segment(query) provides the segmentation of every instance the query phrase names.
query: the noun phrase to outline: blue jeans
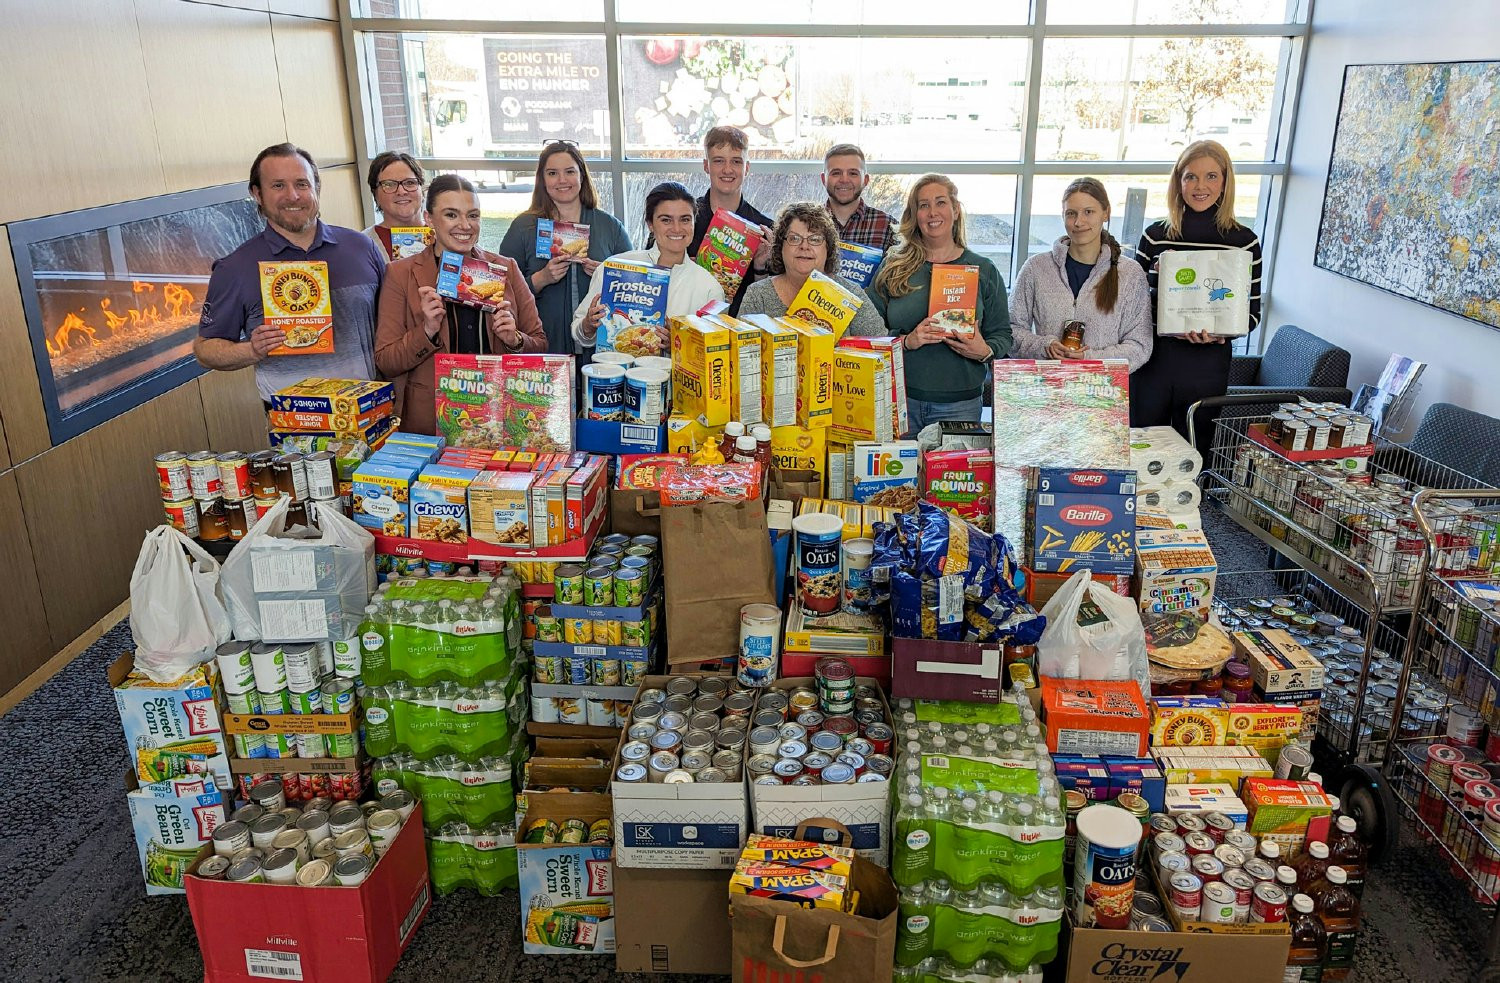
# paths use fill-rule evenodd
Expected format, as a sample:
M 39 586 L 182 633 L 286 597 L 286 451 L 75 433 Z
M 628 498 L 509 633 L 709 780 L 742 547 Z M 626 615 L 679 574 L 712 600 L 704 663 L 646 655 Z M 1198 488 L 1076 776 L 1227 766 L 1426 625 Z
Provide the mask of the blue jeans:
M 965 421 L 978 422 L 981 418 L 983 399 L 981 395 L 971 399 L 954 402 L 932 402 L 908 398 L 909 429 L 906 437 L 913 440 L 921 430 L 933 423 L 941 421 Z

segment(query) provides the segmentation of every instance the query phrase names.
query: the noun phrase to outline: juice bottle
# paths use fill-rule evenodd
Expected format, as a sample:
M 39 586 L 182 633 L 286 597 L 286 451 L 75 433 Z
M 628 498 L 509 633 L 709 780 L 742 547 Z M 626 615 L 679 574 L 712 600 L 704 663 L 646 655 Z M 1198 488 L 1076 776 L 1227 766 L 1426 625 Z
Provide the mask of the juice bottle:
M 1315 841 L 1308 844 L 1306 850 L 1294 861 L 1292 866 L 1296 870 L 1298 889 L 1305 893 L 1322 878 L 1329 865 L 1329 849 L 1326 843 Z
M 1346 885 L 1347 877 L 1342 868 L 1334 865 L 1326 869 L 1327 888 L 1319 899 L 1317 912 L 1322 921 L 1328 937 L 1327 955 L 1322 976 L 1323 981 L 1339 981 L 1347 979 L 1352 971 L 1360 919 L 1359 901 Z
M 1299 893 L 1293 897 L 1290 927 L 1292 939 L 1287 964 L 1282 978 L 1284 983 L 1321 983 L 1322 969 L 1327 951 L 1327 932 L 1321 920 L 1316 913 L 1313 898 Z
M 1357 897 L 1361 896 L 1367 865 L 1367 847 L 1357 834 L 1358 824 L 1352 816 L 1339 816 L 1329 842 L 1330 863 L 1340 866 L 1346 873 L 1348 887 Z

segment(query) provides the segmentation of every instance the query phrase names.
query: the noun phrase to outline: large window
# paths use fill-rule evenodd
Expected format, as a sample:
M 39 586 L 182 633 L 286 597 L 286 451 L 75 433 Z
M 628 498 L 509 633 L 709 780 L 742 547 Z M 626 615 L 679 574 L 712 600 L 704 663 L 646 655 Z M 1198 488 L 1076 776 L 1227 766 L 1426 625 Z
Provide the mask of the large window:
M 601 200 L 640 241 L 644 195 L 660 180 L 679 180 L 697 195 L 708 184 L 701 167 L 703 134 L 721 122 L 742 126 L 753 138 L 746 197 L 770 214 L 791 200 L 823 198 L 818 176 L 825 149 L 846 140 L 864 147 L 874 176 L 867 199 L 899 216 L 912 180 L 928 170 L 952 175 L 968 212 L 971 243 L 1011 277 L 1028 256 L 1049 248 L 1061 233 L 1061 192 L 1075 176 L 1101 177 L 1115 206 L 1110 227 L 1125 240 L 1165 213 L 1167 174 L 1184 145 L 1203 138 L 1222 142 L 1236 162 L 1238 215 L 1272 242 L 1289 155 L 1288 138 L 1308 26 L 1305 0 L 995 0 L 962 8 L 963 24 L 949 23 L 906 0 L 766 0 L 712 16 L 689 0 L 578 0 L 566 6 L 473 3 L 469 0 L 349 0 L 345 27 L 363 158 L 389 148 L 413 153 L 433 170 L 463 172 L 482 184 L 486 243 L 493 245 L 530 199 L 537 152 L 548 139 L 573 139 L 587 157 Z

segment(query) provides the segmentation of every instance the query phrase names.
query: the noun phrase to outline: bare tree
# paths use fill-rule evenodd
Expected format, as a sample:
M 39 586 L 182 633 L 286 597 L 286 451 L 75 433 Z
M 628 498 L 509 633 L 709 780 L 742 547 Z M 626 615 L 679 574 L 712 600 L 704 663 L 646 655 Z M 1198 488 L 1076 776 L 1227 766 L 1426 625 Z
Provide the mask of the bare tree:
M 1239 37 L 1189 37 L 1165 39 L 1145 61 L 1145 78 L 1138 84 L 1141 100 L 1164 110 L 1179 120 L 1184 141 L 1194 138 L 1199 116 L 1214 105 L 1228 102 L 1248 112 L 1263 105 L 1263 93 L 1274 82 L 1275 68 L 1271 60 L 1253 47 L 1250 39 Z M 1176 5 L 1182 22 L 1228 19 L 1235 0 L 1196 0 Z
M 1087 127 L 1095 125 L 1101 88 L 1088 62 L 1080 56 L 1078 49 L 1065 42 L 1054 42 L 1047 52 L 1041 98 L 1041 120 L 1054 127 L 1056 134 L 1055 154 L 1060 156 L 1063 152 L 1066 133 L 1072 124 L 1081 123 Z

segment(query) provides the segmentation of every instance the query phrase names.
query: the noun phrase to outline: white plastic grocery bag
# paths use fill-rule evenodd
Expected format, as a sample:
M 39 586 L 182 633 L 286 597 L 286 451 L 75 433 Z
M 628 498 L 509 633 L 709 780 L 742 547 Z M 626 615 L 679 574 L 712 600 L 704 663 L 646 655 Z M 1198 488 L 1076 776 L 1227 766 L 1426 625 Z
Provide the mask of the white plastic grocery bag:
M 1086 569 L 1077 572 L 1048 600 L 1041 613 L 1046 617 L 1046 627 L 1038 644 L 1038 664 L 1041 675 L 1062 678 L 1109 680 L 1135 679 L 1140 686 L 1143 696 L 1150 696 L 1149 668 L 1143 627 L 1134 601 L 1116 594 L 1094 581 Z M 1081 609 L 1084 624 L 1079 625 Z
M 1157 335 L 1175 336 L 1198 330 L 1227 338 L 1248 334 L 1249 324 L 1252 255 L 1247 249 L 1214 249 L 1210 250 L 1167 250 L 1158 259 Z
M 157 682 L 169 683 L 214 656 L 215 648 L 230 639 L 230 620 L 219 592 L 220 567 L 217 561 L 192 539 L 165 523 L 147 534 L 130 580 L 130 625 L 136 648 L 135 667 Z

